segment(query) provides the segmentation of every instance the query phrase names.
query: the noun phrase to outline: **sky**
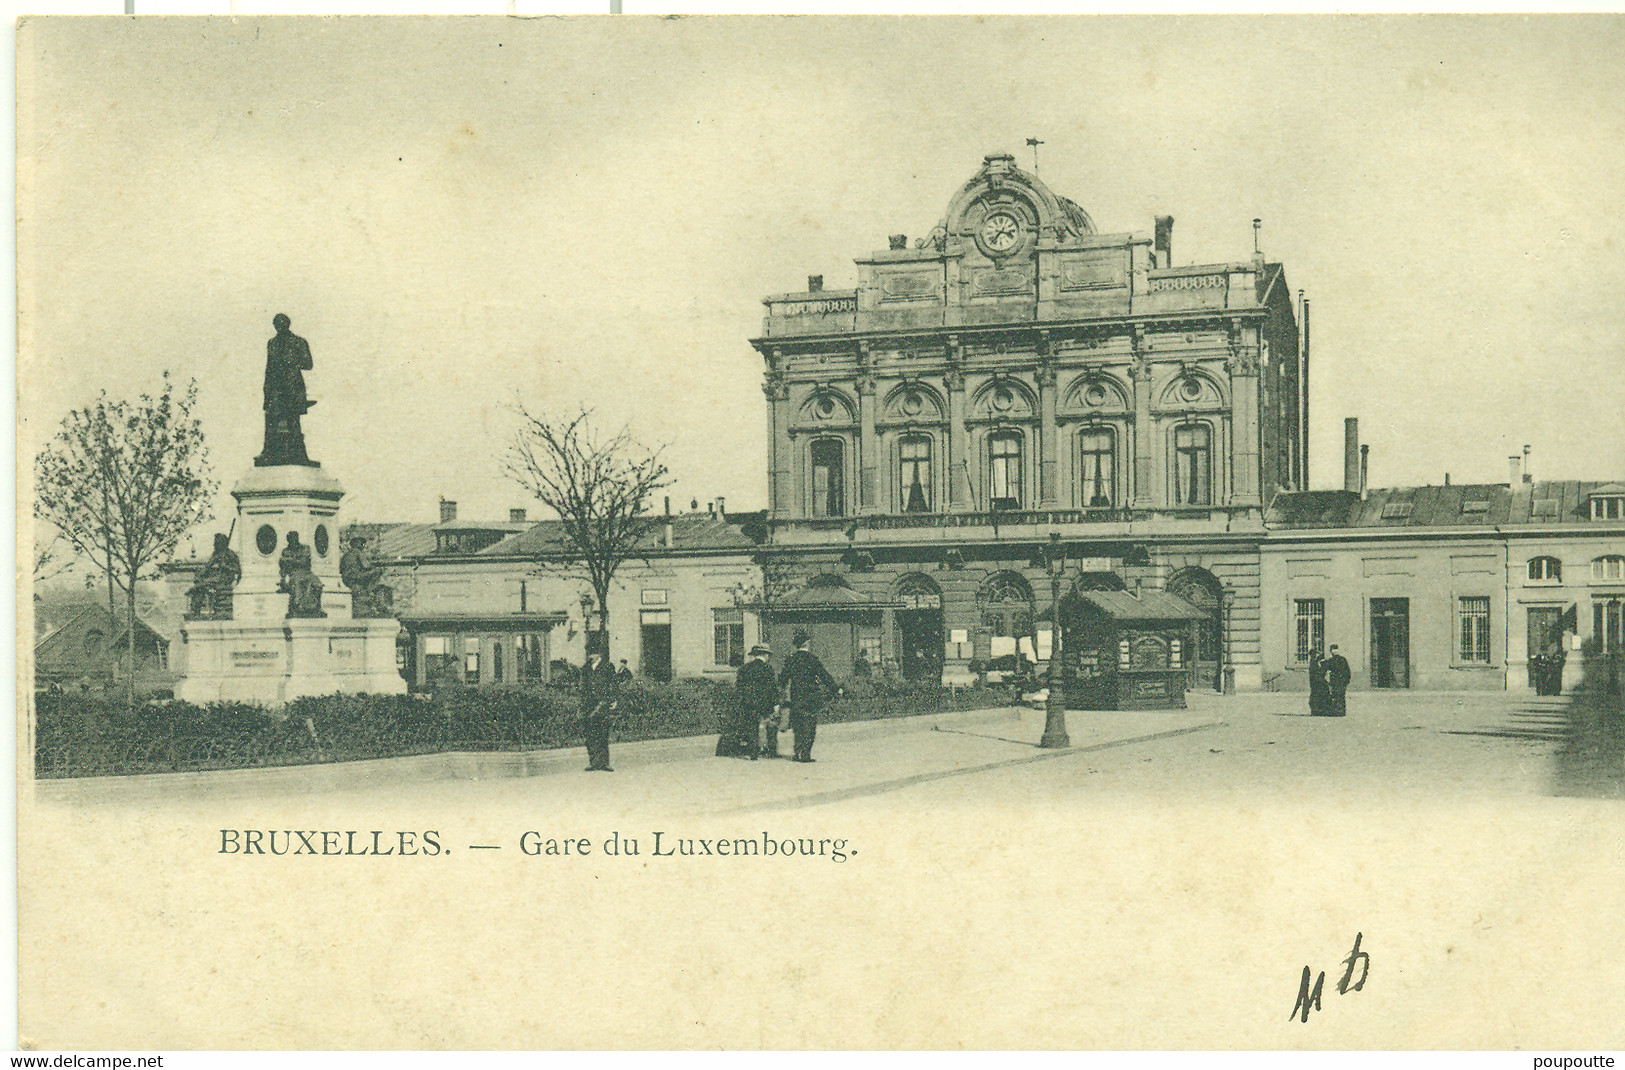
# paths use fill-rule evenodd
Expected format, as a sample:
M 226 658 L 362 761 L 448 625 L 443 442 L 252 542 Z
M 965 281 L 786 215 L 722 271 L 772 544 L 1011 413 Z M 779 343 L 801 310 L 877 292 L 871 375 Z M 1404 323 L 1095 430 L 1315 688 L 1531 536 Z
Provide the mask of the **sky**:
M 765 505 L 765 406 L 756 351 L 765 295 L 803 289 L 810 273 L 837 289 L 855 284 L 853 263 L 897 234 L 925 235 L 986 154 L 1009 151 L 1027 168 L 1036 136 L 1040 178 L 1087 209 L 1102 232 L 1150 231 L 1155 214 L 1173 215 L 1176 263 L 1247 260 L 1259 217 L 1263 251 L 1312 304 L 1311 485 L 1340 486 L 1343 417 L 1359 417 L 1374 485 L 1506 481 L 1508 455 L 1529 444 L 1535 478 L 1625 479 L 1625 188 L 1625 21 L 1605 15 L 1556 17 L 273 19 L 28 20 L 19 28 L 19 456 L 31 456 L 71 408 L 157 388 L 161 373 L 198 381 L 223 523 L 233 511 L 226 493 L 261 446 L 260 383 L 273 314 L 285 312 L 312 349 L 308 451 L 345 485 L 349 520 L 433 522 L 442 496 L 471 518 L 501 518 L 529 501 L 501 472 L 518 405 L 563 415 L 588 406 L 600 424 L 666 448 L 675 505 L 725 496 L 731 512 Z

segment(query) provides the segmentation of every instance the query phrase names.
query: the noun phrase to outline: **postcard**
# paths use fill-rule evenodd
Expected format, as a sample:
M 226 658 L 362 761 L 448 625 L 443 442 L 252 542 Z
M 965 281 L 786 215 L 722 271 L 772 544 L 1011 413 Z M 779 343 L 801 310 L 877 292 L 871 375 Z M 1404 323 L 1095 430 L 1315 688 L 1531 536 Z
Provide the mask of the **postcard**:
M 1374 17 L 23 18 L 17 29 L 20 1043 L 37 1049 L 1473 1049 L 1586 1052 L 1620 1048 L 1625 768 L 1625 341 L 1619 16 Z

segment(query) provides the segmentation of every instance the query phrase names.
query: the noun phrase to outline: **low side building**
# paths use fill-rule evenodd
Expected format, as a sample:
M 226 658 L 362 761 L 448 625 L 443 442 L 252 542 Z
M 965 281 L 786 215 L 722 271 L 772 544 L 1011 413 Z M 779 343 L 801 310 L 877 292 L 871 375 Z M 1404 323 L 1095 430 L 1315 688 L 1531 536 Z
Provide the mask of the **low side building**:
M 402 669 L 415 687 L 500 685 L 550 680 L 561 661 L 578 666 L 584 659 L 587 632 L 599 625 L 591 590 L 579 571 L 567 566 L 558 521 L 527 522 L 514 519 L 498 524 L 448 520 L 430 529 L 434 545 L 424 546 L 417 531 L 411 553 L 388 553 L 407 528 L 383 528 L 373 535 L 395 594 L 395 610 L 404 627 Z M 758 542 L 745 533 L 761 516 L 729 517 L 714 509 L 675 515 L 653 527 L 639 554 L 621 565 L 610 598 L 610 657 L 638 675 L 659 681 L 680 677 L 730 678 L 760 634 L 756 611 L 748 607 L 761 583 L 755 559 Z
M 1263 599 L 1261 627 L 1266 687 L 1305 691 L 1308 661 L 1315 648 L 1336 643 L 1351 665 L 1353 689 L 1534 690 L 1543 659 L 1561 661 L 1561 684 L 1570 689 L 1585 680 L 1617 680 L 1621 655 L 1621 605 L 1625 600 L 1625 508 L 1608 504 L 1616 498 L 1625 503 L 1625 486 L 1571 481 L 1518 482 L 1496 485 L 1458 485 L 1280 494 L 1273 504 L 1261 557 Z

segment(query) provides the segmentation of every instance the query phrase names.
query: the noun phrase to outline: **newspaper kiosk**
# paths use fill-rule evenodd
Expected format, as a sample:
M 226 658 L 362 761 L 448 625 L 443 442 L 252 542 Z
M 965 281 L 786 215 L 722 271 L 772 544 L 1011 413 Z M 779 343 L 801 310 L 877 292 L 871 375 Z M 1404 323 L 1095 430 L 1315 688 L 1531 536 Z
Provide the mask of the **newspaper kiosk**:
M 1195 629 L 1208 615 L 1177 596 L 1154 589 L 1137 595 L 1126 591 L 1074 591 L 1062 599 L 1062 671 L 1068 704 L 1071 708 L 1124 710 L 1185 708 L 1188 660 L 1195 647 Z

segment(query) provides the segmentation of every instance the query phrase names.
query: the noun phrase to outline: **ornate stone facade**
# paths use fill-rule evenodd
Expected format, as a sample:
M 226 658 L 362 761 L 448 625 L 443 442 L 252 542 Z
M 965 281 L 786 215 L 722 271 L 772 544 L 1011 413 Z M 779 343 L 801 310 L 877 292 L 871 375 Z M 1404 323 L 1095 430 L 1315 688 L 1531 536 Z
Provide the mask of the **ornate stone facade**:
M 913 647 L 941 647 L 936 661 L 949 679 L 1015 643 L 1048 646 L 1048 627 L 1034 626 L 1054 584 L 1037 550 L 1059 543 L 1065 587 L 1082 581 L 1161 587 L 1180 577 L 1187 595 L 1214 612 L 1196 673 L 1212 683 L 1227 662 L 1244 686 L 1258 681 L 1258 549 L 1267 494 L 1300 486 L 1306 465 L 1299 328 L 1282 268 L 1258 256 L 1232 263 L 1175 268 L 1171 259 L 1171 220 L 1161 219 L 1153 234 L 1100 234 L 1089 214 L 1002 155 L 992 155 L 951 200 L 941 223 L 911 249 L 904 240 L 857 262 L 857 289 L 769 296 L 762 335 L 752 342 L 766 360 L 772 543 L 803 582 L 842 580 L 858 598 L 819 612 L 840 619 L 853 656 L 931 674 Z M 1026 616 L 988 608 L 980 591 L 1003 574 L 1017 575 L 1034 593 Z M 898 592 L 918 575 L 939 589 L 932 622 L 913 620 Z

